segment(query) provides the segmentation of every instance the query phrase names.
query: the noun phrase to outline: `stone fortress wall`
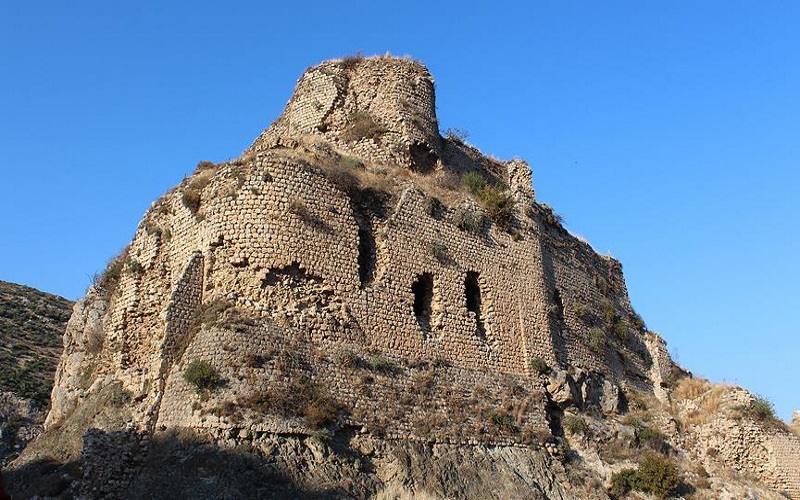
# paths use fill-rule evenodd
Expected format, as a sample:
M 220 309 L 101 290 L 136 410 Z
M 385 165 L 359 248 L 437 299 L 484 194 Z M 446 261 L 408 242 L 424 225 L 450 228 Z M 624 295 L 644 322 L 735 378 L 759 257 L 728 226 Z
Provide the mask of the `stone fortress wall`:
M 518 425 L 532 431 L 548 429 L 544 384 L 531 368 L 537 358 L 555 367 L 602 373 L 613 385 L 662 394 L 661 384 L 672 366 L 663 340 L 646 330 L 631 307 L 619 262 L 598 253 L 563 229 L 550 211 L 535 202 L 529 165 L 520 160 L 502 162 L 484 157 L 463 142 L 439 137 L 432 77 L 416 62 L 387 58 L 326 62 L 305 72 L 283 115 L 236 161 L 203 169 L 152 205 L 125 256 L 129 266 L 110 300 L 103 350 L 92 354 L 94 374 L 120 379 L 137 401 L 137 427 L 180 426 L 206 428 L 219 433 L 293 432 L 303 428 L 302 422 L 245 411 L 235 417 L 208 414 L 204 409 L 246 399 L 258 389 L 286 382 L 295 372 L 279 369 L 281 352 L 294 351 L 304 360 L 317 360 L 308 373 L 351 409 L 352 423 L 374 414 L 384 419 L 389 437 L 413 435 L 452 442 L 481 439 L 484 428 L 462 409 L 479 401 L 515 408 Z M 466 212 L 485 212 L 468 194 L 451 206 L 436 204 L 420 179 L 445 172 L 481 171 L 490 181 L 507 186 L 516 201 L 511 232 L 485 219 L 477 232 L 459 228 L 459 217 Z M 393 171 L 387 165 L 409 171 L 388 180 L 393 194 L 383 198 L 368 189 L 350 193 L 318 167 L 354 159 L 375 171 Z M 193 330 L 192 317 L 199 305 L 225 299 L 263 324 L 246 335 L 218 327 Z M 181 374 L 192 359 L 208 359 L 228 381 L 225 393 L 201 404 Z M 382 355 L 404 367 L 401 374 L 365 384 L 357 369 L 334 362 L 345 347 L 364 357 Z M 436 361 L 435 389 L 423 397 L 413 397 Z M 77 395 L 75 376 L 57 379 L 55 391 Z M 360 123 L 370 133 L 359 139 L 348 138 L 348 131 Z M 433 423 L 414 420 L 422 410 L 440 415 Z M 406 409 L 387 413 L 384 402 L 400 400 Z M 55 407 L 48 423 L 55 424 L 66 414 Z M 185 201 L 192 190 L 200 196 L 196 205 Z M 493 438 L 498 444 L 514 438 L 500 435 Z M 66 365 L 59 372 L 77 372 Z

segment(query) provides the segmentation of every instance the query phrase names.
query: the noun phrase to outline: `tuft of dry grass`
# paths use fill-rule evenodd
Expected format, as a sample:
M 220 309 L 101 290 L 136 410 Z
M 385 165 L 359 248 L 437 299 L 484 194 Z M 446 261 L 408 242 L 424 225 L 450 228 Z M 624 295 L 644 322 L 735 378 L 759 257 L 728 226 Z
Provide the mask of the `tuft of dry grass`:
M 205 161 L 201 161 L 197 166 L 182 194 L 182 202 L 194 215 L 199 211 L 201 200 L 201 191 L 210 183 L 211 179 L 218 170 L 218 166 L 211 162 Z
M 348 142 L 355 142 L 364 139 L 375 139 L 389 130 L 381 124 L 370 113 L 363 111 L 358 111 L 348 117 L 348 124 L 346 129 L 342 134 L 342 139 Z
M 687 377 L 680 380 L 672 393 L 673 400 L 678 401 L 692 400 L 696 399 L 710 389 L 711 385 L 707 380 L 698 378 L 691 378 Z
M 711 421 L 720 413 L 722 398 L 728 388 L 725 384 L 712 384 L 708 381 L 704 379 L 686 377 L 680 380 L 680 381 L 672 393 L 673 403 L 673 410 L 676 410 L 675 406 L 686 401 L 693 401 L 697 407 L 688 411 L 680 420 L 686 425 L 703 425 Z M 677 414 L 677 410 L 672 412 Z

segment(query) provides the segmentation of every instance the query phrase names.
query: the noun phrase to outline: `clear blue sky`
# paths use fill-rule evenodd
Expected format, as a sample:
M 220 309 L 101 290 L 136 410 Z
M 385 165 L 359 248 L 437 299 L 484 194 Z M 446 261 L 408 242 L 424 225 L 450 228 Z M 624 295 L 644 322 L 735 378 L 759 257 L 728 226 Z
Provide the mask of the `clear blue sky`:
M 570 230 L 623 261 L 632 301 L 653 329 L 663 333 L 678 361 L 698 375 L 740 384 L 773 400 L 784 419 L 800 406 L 800 390 L 796 385 L 800 347 L 799 292 L 800 84 L 800 2 L 677 1 L 673 2 L 489 2 L 485 3 L 382 2 L 117 2 L 3 2 L 0 6 L 0 214 L 0 279 L 27 284 L 74 299 L 82 295 L 90 276 L 129 241 L 149 204 L 191 172 L 199 160 L 221 161 L 236 156 L 279 114 L 306 66 L 354 52 L 408 54 L 426 63 L 437 81 L 439 122 L 469 130 L 471 143 L 500 158 L 523 157 L 532 163 L 536 195 L 563 215 Z

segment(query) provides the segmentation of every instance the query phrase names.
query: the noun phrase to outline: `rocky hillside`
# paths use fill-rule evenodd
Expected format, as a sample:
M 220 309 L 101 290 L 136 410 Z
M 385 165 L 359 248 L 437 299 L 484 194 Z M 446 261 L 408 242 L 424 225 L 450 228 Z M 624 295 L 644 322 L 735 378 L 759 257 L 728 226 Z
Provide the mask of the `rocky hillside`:
M 74 304 L 66 299 L 25 286 L 0 281 L 0 368 L 0 443 L 0 464 L 19 451 L 23 445 L 35 435 L 43 422 L 48 406 L 57 364 L 63 348 L 63 335 Z
M 21 498 L 36 494 L 69 498 L 610 498 L 680 495 L 701 498 L 777 498 L 800 494 L 800 439 L 774 417 L 770 404 L 738 388 L 710 385 L 672 363 L 664 339 L 647 327 L 630 302 L 620 261 L 600 254 L 564 229 L 553 209 L 536 201 L 530 166 L 522 159 L 503 161 L 483 155 L 456 132 L 439 132 L 433 79 L 425 67 L 409 59 L 378 57 L 330 61 L 306 70 L 284 112 L 238 159 L 220 164 L 201 162 L 192 176 L 152 204 L 130 244 L 73 310 L 56 374 L 46 430 L 12 465 L 10 483 Z

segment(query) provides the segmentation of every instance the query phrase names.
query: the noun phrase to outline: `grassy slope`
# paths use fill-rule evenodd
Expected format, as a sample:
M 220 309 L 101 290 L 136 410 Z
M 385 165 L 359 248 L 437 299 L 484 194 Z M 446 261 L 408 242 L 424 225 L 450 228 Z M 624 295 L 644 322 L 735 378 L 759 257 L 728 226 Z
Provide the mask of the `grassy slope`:
M 42 292 L 26 286 L 0 281 L 0 372 L 0 391 L 11 392 L 21 397 L 33 399 L 46 406 L 49 400 L 55 370 L 62 348 L 62 336 L 71 313 L 73 302 L 61 297 Z

